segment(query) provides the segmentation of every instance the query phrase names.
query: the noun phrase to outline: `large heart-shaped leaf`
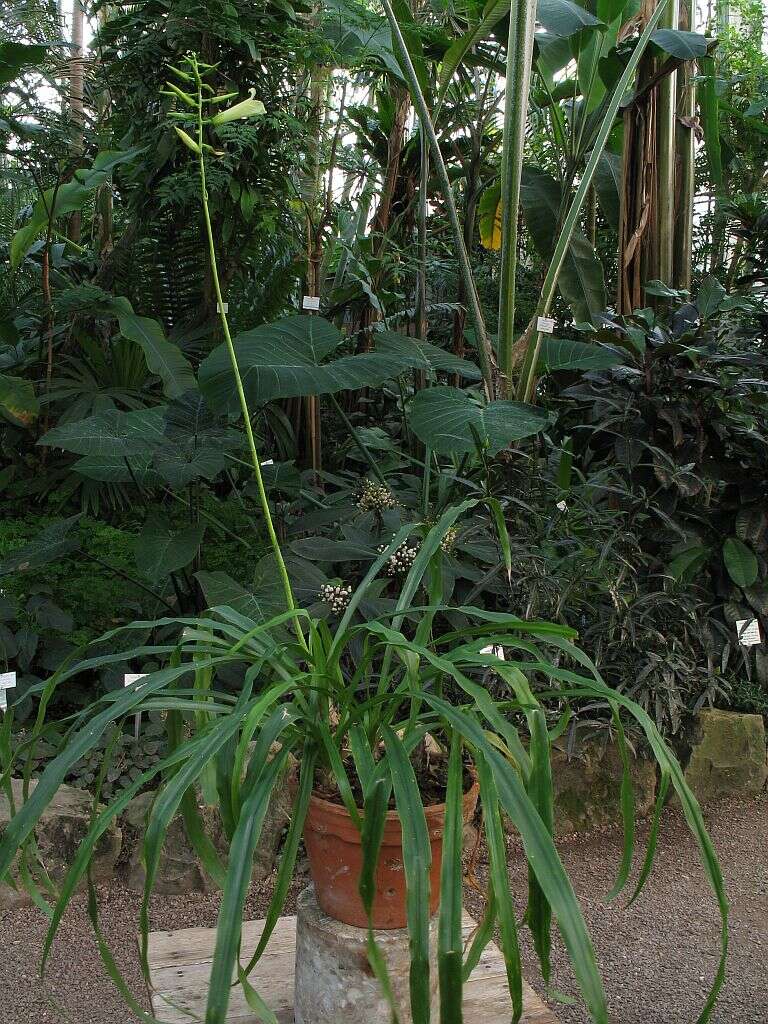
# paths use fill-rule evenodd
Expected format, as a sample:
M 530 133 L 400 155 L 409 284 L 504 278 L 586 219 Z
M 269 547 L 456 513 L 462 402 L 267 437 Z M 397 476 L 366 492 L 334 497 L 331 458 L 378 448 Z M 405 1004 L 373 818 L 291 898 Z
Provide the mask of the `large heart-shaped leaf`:
M 593 247 L 583 233 L 575 230 L 558 279 L 558 286 L 576 321 L 598 324 L 607 302 L 602 265 Z M 545 260 L 550 260 L 555 246 L 562 200 L 561 186 L 554 178 L 540 169 L 526 165 L 523 170 L 521 189 L 521 200 L 525 221 L 537 250 Z
M 137 567 L 150 578 L 157 579 L 184 568 L 191 563 L 198 551 L 204 532 L 204 526 L 200 524 L 192 524 L 179 531 L 173 529 L 166 521 L 158 516 L 150 516 L 136 540 L 135 549 L 135 559 Z
M 416 347 L 394 345 L 385 333 L 381 349 L 357 355 L 348 355 L 326 363 L 321 362 L 344 340 L 335 326 L 318 317 L 299 315 L 286 318 L 242 334 L 235 339 L 235 349 L 246 396 L 253 406 L 280 398 L 328 394 L 378 385 L 410 369 L 424 365 L 425 351 Z M 221 345 L 201 363 L 199 376 L 201 388 L 213 408 L 237 410 L 238 404 L 228 351 Z
M 152 453 L 164 440 L 164 410 L 160 407 L 125 412 L 108 410 L 80 420 L 63 424 L 50 430 L 39 439 L 38 444 L 47 447 L 54 447 L 85 456 L 99 456 L 128 459 Z
M 623 363 L 622 355 L 617 351 L 597 343 L 585 343 L 574 340 L 551 337 L 544 337 L 542 341 L 539 359 L 539 372 L 551 372 L 559 370 L 585 370 L 604 369 Z
M 414 432 L 424 444 L 441 454 L 462 454 L 475 451 L 478 441 L 493 455 L 513 441 L 535 434 L 546 428 L 550 421 L 548 414 L 539 408 L 528 404 L 503 400 L 482 405 L 466 392 L 452 387 L 434 387 L 417 393 L 411 405 L 410 424 Z
M 442 371 L 456 374 L 467 380 L 479 381 L 483 375 L 475 364 L 433 344 L 392 332 L 381 332 L 376 335 L 375 344 L 376 352 L 400 359 L 405 366 L 427 372 Z

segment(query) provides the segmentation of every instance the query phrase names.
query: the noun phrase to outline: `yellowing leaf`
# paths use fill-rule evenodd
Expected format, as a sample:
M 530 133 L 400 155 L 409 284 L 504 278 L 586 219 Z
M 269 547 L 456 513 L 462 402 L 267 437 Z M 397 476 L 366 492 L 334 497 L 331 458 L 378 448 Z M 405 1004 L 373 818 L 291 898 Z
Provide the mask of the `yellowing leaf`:
M 501 204 L 501 189 L 499 183 L 487 189 L 483 194 L 478 207 L 480 238 L 484 248 L 494 251 L 500 250 L 502 241 L 501 219 L 502 215 Z

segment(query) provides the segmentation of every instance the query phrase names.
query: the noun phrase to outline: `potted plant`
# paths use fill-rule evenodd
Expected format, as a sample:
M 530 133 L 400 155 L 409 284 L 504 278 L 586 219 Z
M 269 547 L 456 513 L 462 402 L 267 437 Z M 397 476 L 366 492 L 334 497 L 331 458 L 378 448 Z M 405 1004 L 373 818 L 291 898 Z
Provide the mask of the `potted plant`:
M 428 1022 L 430 1009 L 429 924 L 436 901 L 439 905 L 438 973 L 444 1006 L 460 1005 L 464 963 L 461 955 L 462 821 L 478 787 L 490 864 L 489 912 L 466 959 L 472 965 L 498 925 L 513 1003 L 520 1014 L 522 981 L 514 906 L 508 883 L 502 812 L 520 834 L 531 873 L 527 916 L 545 978 L 549 975 L 550 924 L 554 914 L 593 1020 L 607 1021 L 603 991 L 583 917 L 552 840 L 551 739 L 542 691 L 563 706 L 579 700 L 606 699 L 612 708 L 624 758 L 625 851 L 615 892 L 626 883 L 633 852 L 633 808 L 621 714 L 629 714 L 643 731 L 660 767 L 662 781 L 648 851 L 638 887 L 642 887 L 652 862 L 661 809 L 671 782 L 702 850 L 710 882 L 726 915 L 721 875 L 697 805 L 674 758 L 644 710 L 603 684 L 567 628 L 473 608 L 453 609 L 464 624 L 455 629 L 444 619 L 440 584 L 441 540 L 469 503 L 449 509 L 424 537 L 391 616 L 366 622 L 358 613 L 367 588 L 408 533 L 405 527 L 373 563 L 358 590 L 345 596 L 336 627 L 293 608 L 262 624 L 227 606 L 196 619 L 162 620 L 156 627 L 183 629 L 180 639 L 134 651 L 166 659 L 165 666 L 122 692 L 102 698 L 72 724 L 58 754 L 9 825 L 0 844 L 0 878 L 8 875 L 18 849 L 33 849 L 33 827 L 73 763 L 139 710 L 166 712 L 171 753 L 98 811 L 54 904 L 45 956 L 72 894 L 84 876 L 99 837 L 143 786 L 161 780 L 143 838 L 146 881 L 141 917 L 143 971 L 147 974 L 148 907 L 164 837 L 174 814 L 180 809 L 197 854 L 223 891 L 206 1021 L 225 1022 L 234 968 L 252 1006 L 271 1019 L 247 976 L 265 948 L 284 905 L 301 838 L 317 820 L 317 798 L 333 797 L 335 813 L 344 813 L 361 838 L 357 890 L 369 926 L 377 904 L 387 906 L 377 872 L 393 809 L 401 824 L 405 906 L 412 953 L 410 992 L 414 1022 Z M 251 964 L 238 966 L 239 938 L 252 858 L 269 802 L 290 754 L 300 761 L 298 792 L 265 928 Z M 211 771 L 230 845 L 228 863 L 222 864 L 200 825 L 194 788 Z M 413 757 L 429 736 L 446 749 L 443 798 L 420 778 Z M 78 672 L 109 660 L 107 655 L 62 670 L 45 686 L 37 721 L 26 742 L 32 750 L 44 732 L 45 706 L 54 689 Z M 440 878 L 429 877 L 434 838 L 429 822 L 433 802 L 445 804 Z M 234 691 L 219 680 L 233 665 L 241 668 L 242 686 Z M 386 969 L 371 944 L 371 965 L 382 977 Z M 719 971 L 702 1018 L 706 1019 L 723 975 Z M 493 698 L 484 680 L 489 670 L 499 679 Z M 110 767 L 108 746 L 101 777 Z M 427 604 L 414 603 L 426 590 Z M 4 765 L 4 783 L 14 768 Z

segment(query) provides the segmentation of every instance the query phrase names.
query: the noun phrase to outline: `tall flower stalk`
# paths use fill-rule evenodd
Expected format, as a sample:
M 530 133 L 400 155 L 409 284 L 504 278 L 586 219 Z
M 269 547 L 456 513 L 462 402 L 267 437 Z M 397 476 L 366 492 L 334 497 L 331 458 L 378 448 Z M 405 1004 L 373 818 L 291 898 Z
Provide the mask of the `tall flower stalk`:
M 175 130 L 184 144 L 198 157 L 201 202 L 208 246 L 211 275 L 217 302 L 218 313 L 231 364 L 244 425 L 260 504 L 288 609 L 293 613 L 293 624 L 299 644 L 306 649 L 306 643 L 288 573 L 273 521 L 261 471 L 261 462 L 253 431 L 250 413 L 230 329 L 217 266 L 217 260 L 207 193 L 205 157 L 206 151 L 213 152 L 213 148 L 204 141 L 204 128 L 207 123 L 217 125 L 244 118 L 263 115 L 264 111 L 263 103 L 253 98 L 242 100 L 210 117 L 205 117 L 204 108 L 205 103 L 214 104 L 236 98 L 236 93 L 216 97 L 204 77 L 210 66 L 199 61 L 194 53 L 184 59 L 189 72 L 175 68 L 171 69 L 181 80 L 194 85 L 194 92 L 190 93 L 172 83 L 168 83 L 168 92 L 193 108 L 197 139 L 192 138 L 182 129 L 175 125 Z M 180 118 L 187 120 L 189 115 L 179 114 Z M 212 94 L 206 97 L 203 91 L 208 91 Z

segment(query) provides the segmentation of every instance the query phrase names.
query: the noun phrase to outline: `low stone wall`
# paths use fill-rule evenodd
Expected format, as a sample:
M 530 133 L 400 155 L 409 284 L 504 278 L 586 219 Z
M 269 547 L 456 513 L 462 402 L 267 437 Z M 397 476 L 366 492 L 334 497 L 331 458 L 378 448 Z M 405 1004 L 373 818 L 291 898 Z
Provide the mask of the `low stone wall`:
M 698 713 L 695 739 L 685 775 L 686 780 L 701 804 L 707 804 L 723 798 L 735 796 L 754 797 L 762 791 L 768 777 L 768 760 L 766 756 L 766 732 L 762 716 L 706 708 Z
M 555 834 L 560 836 L 618 824 L 622 821 L 621 801 L 622 765 L 619 749 L 614 742 L 587 741 L 577 753 L 570 757 L 563 751 L 554 749 L 552 760 L 552 771 L 555 811 Z M 656 763 L 642 757 L 633 757 L 630 751 L 631 770 L 636 816 L 642 818 L 652 811 L 656 795 Z
M 56 885 L 62 882 L 89 827 L 93 799 L 90 793 L 64 784 L 59 788 L 34 832 L 40 859 Z M 97 846 L 93 863 L 92 877 L 98 884 L 117 878 L 130 888 L 143 891 L 144 869 L 140 859 L 146 819 L 155 796 L 151 791 L 134 798 L 117 822 L 110 825 Z M 209 891 L 210 883 L 189 843 L 181 817 L 176 816 L 169 827 L 154 885 L 154 893 L 169 895 Z M 252 878 L 256 882 L 263 881 L 274 869 L 295 794 L 295 774 L 291 771 L 276 789 L 254 857 Z M 227 841 L 217 810 L 202 806 L 200 810 L 209 837 L 221 854 L 226 855 Z M 31 901 L 25 890 L 2 883 L 0 887 L 0 910 L 28 905 Z M 3 793 L 0 797 L 0 835 L 12 816 L 9 801 Z M 23 802 L 23 781 L 13 779 L 12 784 L 14 806 L 17 811 Z M 34 790 L 37 782 L 31 781 L 30 790 Z

